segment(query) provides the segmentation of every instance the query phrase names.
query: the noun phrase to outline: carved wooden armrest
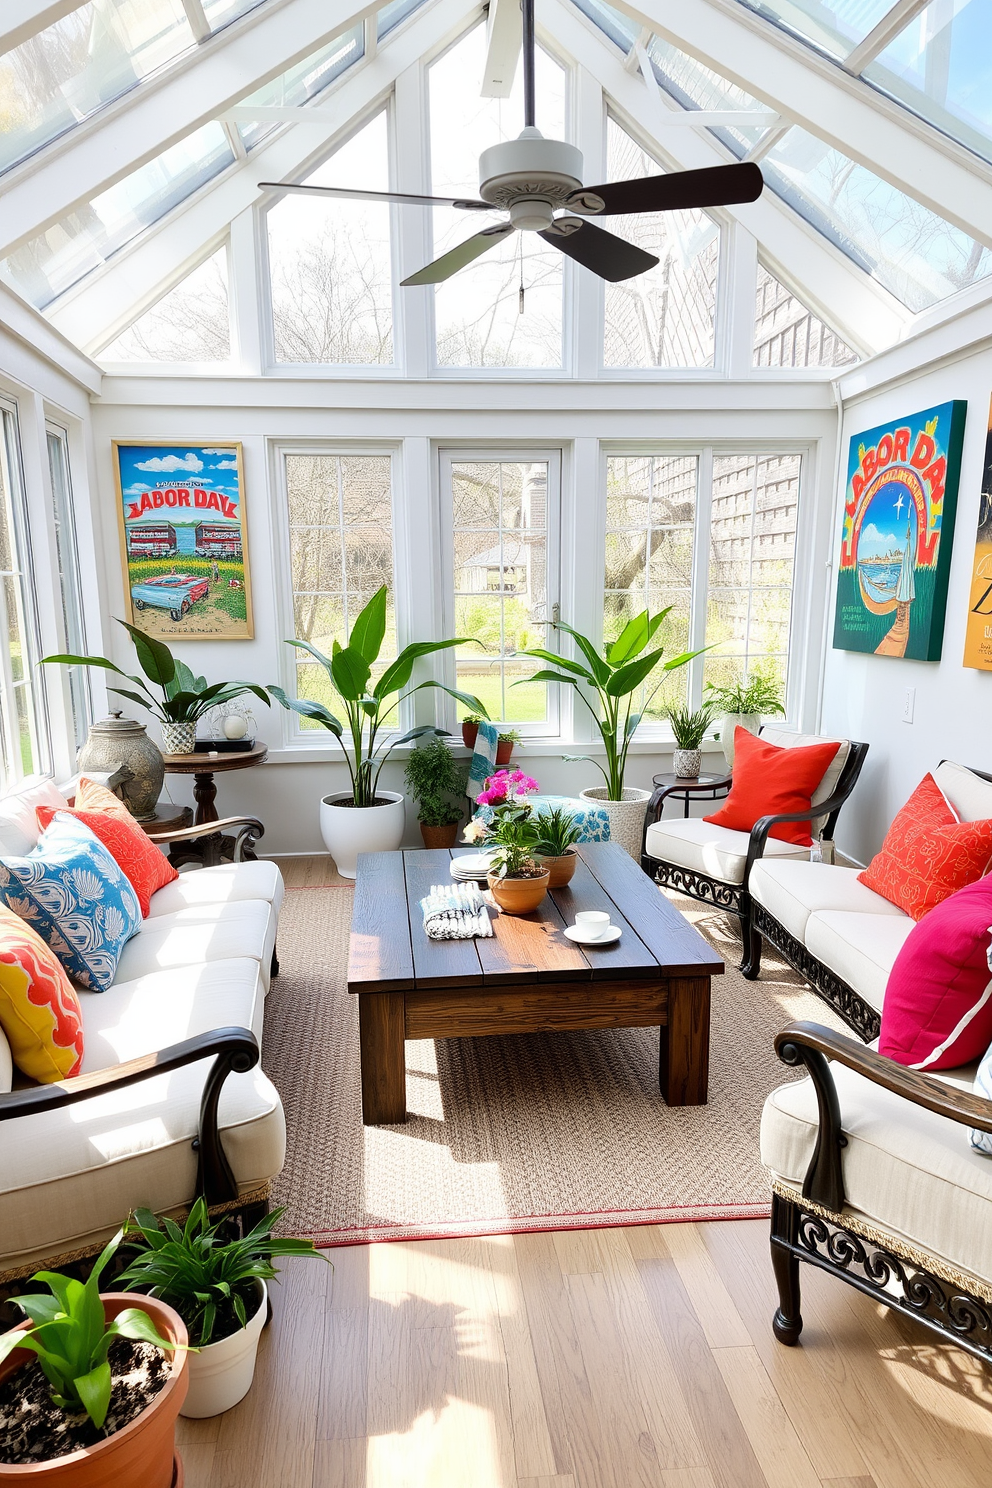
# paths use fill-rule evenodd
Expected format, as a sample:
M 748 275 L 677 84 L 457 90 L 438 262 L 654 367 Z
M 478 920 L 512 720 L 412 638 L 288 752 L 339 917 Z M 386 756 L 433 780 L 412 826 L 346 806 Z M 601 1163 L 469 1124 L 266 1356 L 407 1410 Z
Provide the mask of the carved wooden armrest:
M 174 830 L 170 832 L 148 834 L 150 841 L 160 844 L 194 840 L 200 837 L 215 835 L 235 828 L 248 829 L 255 838 L 264 835 L 264 825 L 257 819 L 245 817 L 229 817 Z
M 215 1059 L 206 1079 L 201 1100 L 198 1133 L 194 1146 L 198 1150 L 197 1195 L 203 1194 L 209 1206 L 238 1198 L 238 1187 L 220 1139 L 217 1120 L 219 1097 L 228 1074 L 247 1072 L 259 1062 L 259 1044 L 250 1030 L 238 1027 L 227 1027 L 207 1032 L 108 1069 L 70 1078 L 61 1082 L 0 1094 L 0 1122 L 64 1107 L 192 1064 L 212 1055 Z
M 811 804 L 809 808 L 798 812 L 774 814 L 763 817 L 757 820 L 751 830 L 742 886 L 746 889 L 748 884 L 751 870 L 755 862 L 763 856 L 770 830 L 775 825 L 780 823 L 810 821 L 819 817 L 828 817 L 842 806 L 851 792 L 846 791 L 841 794 L 837 794 L 820 803 Z
M 836 1060 L 873 1083 L 910 1102 L 956 1123 L 992 1133 L 992 1102 L 929 1075 L 901 1065 L 852 1038 L 815 1023 L 801 1021 L 788 1024 L 775 1038 L 776 1053 L 789 1066 L 805 1065 L 814 1084 L 819 1108 L 819 1127 L 816 1145 L 803 1183 L 802 1194 L 836 1213 L 843 1208 L 845 1200 L 841 1167 L 841 1150 L 846 1143 L 838 1099 L 828 1060 Z

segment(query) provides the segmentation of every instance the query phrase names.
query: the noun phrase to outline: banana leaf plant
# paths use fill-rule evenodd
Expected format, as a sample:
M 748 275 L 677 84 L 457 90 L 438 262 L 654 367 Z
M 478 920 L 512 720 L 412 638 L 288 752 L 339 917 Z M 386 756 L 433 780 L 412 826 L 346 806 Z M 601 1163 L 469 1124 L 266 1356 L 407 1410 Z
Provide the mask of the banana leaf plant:
M 555 628 L 572 636 L 587 665 L 542 648 L 531 648 L 520 653 L 553 663 L 557 670 L 541 670 L 516 683 L 540 681 L 572 685 L 593 714 L 605 748 L 606 766 L 588 756 L 564 755 L 567 761 L 585 761 L 595 764 L 604 776 L 609 801 L 622 801 L 628 750 L 639 723 L 665 678 L 661 677 L 638 712 L 632 712 L 633 696 L 659 665 L 665 674 L 685 665 L 701 652 L 684 652 L 663 663 L 664 647 L 645 651 L 673 607 L 669 607 L 653 616 L 646 610 L 629 620 L 615 640 L 604 645 L 601 654 L 587 637 L 563 622 L 554 622 Z M 586 687 L 597 696 L 598 709 L 591 703 Z
M 397 746 L 428 734 L 444 735 L 447 731 L 430 725 L 417 727 L 387 743 L 381 737 L 390 714 L 410 695 L 425 688 L 437 688 L 476 712 L 485 713 L 479 698 L 429 679 L 408 688 L 416 662 L 422 657 L 466 643 L 469 637 L 435 642 L 421 642 L 408 644 L 373 683 L 372 669 L 378 659 L 385 636 L 387 588 L 382 585 L 357 616 L 344 647 L 335 639 L 330 658 L 305 641 L 291 640 L 286 643 L 310 654 L 324 669 L 344 706 L 346 721 L 342 722 L 321 703 L 307 699 L 291 699 L 280 686 L 269 685 L 267 691 L 286 708 L 318 723 L 335 736 L 341 746 L 350 775 L 354 806 L 365 807 L 375 805 L 379 778 L 387 757 Z
M 139 665 L 145 678 L 128 674 L 107 658 L 65 654 L 52 655 L 42 658 L 41 664 L 78 665 L 103 668 L 131 682 L 141 690 L 140 694 L 127 688 L 108 686 L 108 690 L 133 702 L 163 723 L 196 722 L 212 708 L 229 702 L 250 692 L 268 707 L 272 705 L 263 687 L 243 681 L 235 681 L 210 684 L 173 655 L 166 643 L 121 620 L 117 620 L 131 635 Z M 144 680 L 161 690 L 161 697 L 155 697 Z

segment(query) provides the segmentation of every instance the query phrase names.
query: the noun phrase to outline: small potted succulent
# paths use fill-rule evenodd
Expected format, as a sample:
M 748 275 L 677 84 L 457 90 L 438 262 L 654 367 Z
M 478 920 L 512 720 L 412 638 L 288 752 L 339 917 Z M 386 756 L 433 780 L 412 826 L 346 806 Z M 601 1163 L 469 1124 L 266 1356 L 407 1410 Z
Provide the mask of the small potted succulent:
M 578 860 L 573 847 L 580 837 L 580 830 L 576 825 L 573 816 L 563 807 L 547 807 L 537 815 L 533 822 L 540 836 L 535 850 L 544 866 L 550 871 L 549 888 L 565 887 L 573 877 Z
M 521 742 L 521 736 L 517 730 L 511 729 L 499 732 L 495 762 L 498 767 L 503 767 L 509 764 L 515 746 Z
M 466 715 L 461 724 L 462 739 L 466 748 L 474 751 L 477 738 L 479 725 L 484 719 L 488 722 L 488 713 L 477 711 Z
M 175 1421 L 187 1391 L 189 1358 L 187 1330 L 181 1317 L 161 1299 L 100 1291 L 100 1276 L 123 1239 L 120 1231 L 97 1259 L 85 1283 L 57 1273 L 39 1272 L 31 1279 L 44 1284 L 46 1291 L 14 1298 L 28 1320 L 0 1337 L 0 1485 L 30 1482 L 57 1488 L 166 1488 L 182 1479 L 182 1467 L 175 1450 Z
M 196 1200 L 183 1227 L 167 1217 L 160 1221 L 149 1210 L 137 1210 L 127 1227 L 128 1238 L 137 1239 L 141 1248 L 119 1279 L 126 1288 L 145 1290 L 169 1304 L 182 1319 L 197 1350 L 190 1359 L 188 1392 L 180 1414 L 193 1418 L 211 1417 L 232 1408 L 246 1395 L 252 1383 L 259 1340 L 269 1310 L 266 1282 L 278 1274 L 272 1259 L 287 1256 L 320 1256 L 312 1241 L 272 1235 L 272 1231 L 285 1209 L 270 1211 L 247 1236 L 226 1241 L 222 1238 L 223 1220 L 211 1225 L 203 1197 Z
M 712 724 L 717 708 L 712 704 L 705 704 L 697 710 L 692 710 L 686 705 L 669 708 L 668 716 L 676 744 L 673 759 L 674 774 L 680 779 L 698 779 L 702 765 L 701 746 L 706 733 Z
M 468 770 L 465 762 L 456 761 L 447 745 L 437 736 L 411 751 L 405 771 L 405 784 L 412 797 L 416 800 L 422 837 L 426 848 L 448 848 L 455 844 L 459 823 L 462 817 Z
M 724 714 L 719 737 L 728 768 L 733 766 L 735 729 L 740 726 L 757 735 L 766 716 L 785 714 L 779 686 L 757 670 L 749 676 L 743 676 L 733 683 L 725 686 L 708 684 L 707 689 L 713 696 L 715 711 Z

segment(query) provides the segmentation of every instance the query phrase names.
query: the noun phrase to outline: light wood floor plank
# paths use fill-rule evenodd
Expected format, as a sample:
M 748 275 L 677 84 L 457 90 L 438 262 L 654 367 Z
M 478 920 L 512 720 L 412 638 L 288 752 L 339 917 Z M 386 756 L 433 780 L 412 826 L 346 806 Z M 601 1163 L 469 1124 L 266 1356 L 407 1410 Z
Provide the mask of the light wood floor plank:
M 665 1238 L 669 1225 L 633 1225 L 624 1228 L 624 1236 L 629 1250 L 633 1258 L 638 1261 L 647 1259 L 668 1257 L 670 1253 Z
M 820 1480 L 754 1348 L 748 1347 L 714 1350 L 714 1357 L 768 1484 L 768 1488 L 820 1488 Z
M 498 1255 L 501 1266 L 492 1270 L 496 1307 L 496 1319 L 506 1366 L 515 1464 L 518 1480 L 552 1484 L 556 1477 L 555 1453 L 539 1378 L 533 1344 L 528 1324 L 513 1237 L 503 1237 L 490 1242 L 490 1253 Z
M 343 1439 L 318 1441 L 316 1445 L 311 1488 L 366 1488 L 366 1474 L 367 1441 L 364 1436 L 359 1439 Z
M 855 1478 L 837 1478 L 821 1480 L 821 1488 L 876 1488 L 874 1479 L 868 1475 Z
M 727 1289 L 696 1225 L 690 1224 L 672 1224 L 666 1227 L 665 1241 L 710 1347 L 745 1347 L 751 1344 L 750 1335 Z
M 184 1488 L 210 1488 L 214 1480 L 213 1475 L 216 1444 L 212 1441 L 187 1442 L 178 1447 L 183 1462 L 184 1474 Z

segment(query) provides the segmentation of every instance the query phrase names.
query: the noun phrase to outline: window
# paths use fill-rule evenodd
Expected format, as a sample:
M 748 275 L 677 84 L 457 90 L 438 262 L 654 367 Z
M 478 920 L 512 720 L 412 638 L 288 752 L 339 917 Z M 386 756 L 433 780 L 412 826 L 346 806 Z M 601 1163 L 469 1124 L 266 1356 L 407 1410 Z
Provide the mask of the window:
M 128 361 L 174 363 L 227 362 L 231 354 L 228 295 L 227 250 L 225 245 L 189 274 L 100 353 L 102 361 Z
M 360 609 L 384 583 L 389 589 L 386 635 L 375 676 L 396 653 L 392 541 L 391 456 L 302 453 L 286 453 L 285 459 L 295 635 L 329 656 L 335 639 L 343 644 Z M 338 713 L 337 696 L 324 669 L 304 652 L 296 653 L 297 696 L 321 702 Z M 321 727 L 306 720 L 299 720 L 303 731 Z
M 836 366 L 851 365 L 859 360 L 857 353 L 817 317 L 774 276 L 759 263 L 757 278 L 753 365 L 775 367 Z
M 272 206 L 267 216 L 275 356 L 280 363 L 385 365 L 393 362 L 390 207 L 383 203 L 293 195 Z M 389 190 L 387 115 L 383 110 L 305 179 L 309 184 Z
M 81 600 L 81 586 L 71 485 L 67 433 L 56 426 L 48 425 L 46 433 L 53 497 L 53 515 L 60 583 L 60 648 L 74 654 L 87 654 L 87 648 Z M 85 742 L 92 713 L 89 674 L 86 668 L 74 666 L 66 669 L 75 746 L 79 747 Z
M 29 576 L 32 570 L 29 539 L 23 497 L 15 408 L 0 403 L 0 627 L 4 642 L 0 647 L 0 776 L 4 785 L 47 767 L 47 731 L 42 726 L 40 711 L 41 700 L 34 686 L 35 668 L 40 656 L 37 617 Z
M 551 620 L 557 571 L 556 544 L 560 460 L 555 455 L 534 456 L 516 459 L 442 458 L 442 489 L 450 507 L 450 521 L 442 520 L 442 527 L 451 533 L 448 561 L 452 601 L 443 633 L 474 638 L 455 652 L 456 687 L 481 698 L 492 720 L 514 725 L 534 735 L 558 732 L 557 689 L 525 680 L 544 664 L 514 654 L 534 646 L 554 647 L 545 624 Z M 459 717 L 469 711 L 459 705 Z
M 303 106 L 319 96 L 327 87 L 364 56 L 365 27 L 362 21 L 334 40 L 241 100 L 241 105 L 282 106 Z M 251 150 L 281 126 L 275 123 L 260 120 L 238 123 L 237 127 L 247 149 Z

